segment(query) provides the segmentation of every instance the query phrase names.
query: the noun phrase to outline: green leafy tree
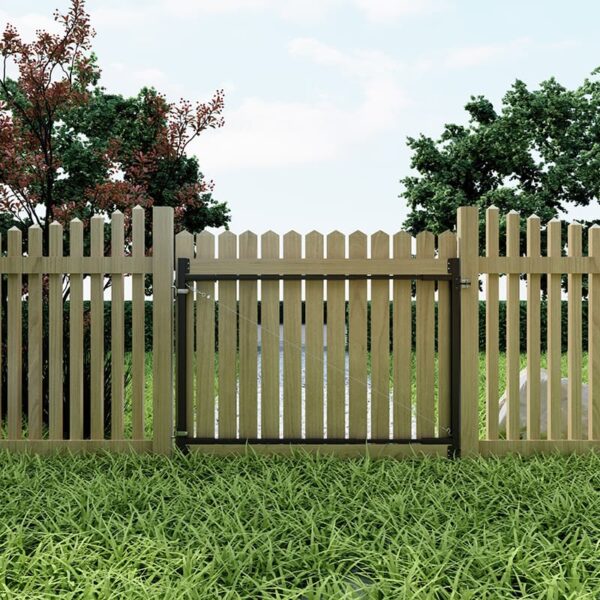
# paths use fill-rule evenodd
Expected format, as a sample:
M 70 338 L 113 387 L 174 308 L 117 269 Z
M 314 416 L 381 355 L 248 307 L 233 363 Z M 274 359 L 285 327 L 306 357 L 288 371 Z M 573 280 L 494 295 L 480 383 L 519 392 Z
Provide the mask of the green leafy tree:
M 401 180 L 410 210 L 404 226 L 414 233 L 425 229 L 438 233 L 456 226 L 456 208 L 465 205 L 480 206 L 480 239 L 483 248 L 485 208 L 495 204 L 503 214 L 515 209 L 525 217 L 535 213 L 545 222 L 564 213 L 568 218 L 569 208 L 597 204 L 600 194 L 600 82 L 597 69 L 580 87 L 570 91 L 552 78 L 531 91 L 522 81 L 517 80 L 505 95 L 499 112 L 484 96 L 473 96 L 465 107 L 469 117 L 468 125 L 447 124 L 438 140 L 422 135 L 407 140 L 412 152 L 411 167 L 418 172 Z M 501 246 L 504 242 L 504 222 L 501 222 Z M 522 234 L 522 250 L 525 251 L 525 236 Z

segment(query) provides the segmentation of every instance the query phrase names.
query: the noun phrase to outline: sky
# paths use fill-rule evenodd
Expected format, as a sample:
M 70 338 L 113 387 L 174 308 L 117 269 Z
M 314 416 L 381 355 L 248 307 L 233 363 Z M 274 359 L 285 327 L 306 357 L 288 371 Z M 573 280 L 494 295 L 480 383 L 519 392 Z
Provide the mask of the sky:
M 590 0 L 281 0 L 88 0 L 87 7 L 97 34 L 93 44 L 102 70 L 101 82 L 109 92 L 135 95 L 143 85 L 153 85 L 172 101 L 180 99 L 207 101 L 216 89 L 225 89 L 225 127 L 204 133 L 192 147 L 207 179 L 215 180 L 215 198 L 230 204 L 232 231 L 299 231 L 399 231 L 408 212 L 399 179 L 411 173 L 407 136 L 438 135 L 446 122 L 467 123 L 463 107 L 472 95 L 484 94 L 498 107 L 504 93 L 517 78 L 534 87 L 553 75 L 566 87 L 578 86 L 600 63 L 600 39 L 597 34 L 600 3 Z M 0 0 L 0 23 L 12 22 L 29 40 L 37 27 L 53 30 L 52 10 L 67 10 L 68 0 Z

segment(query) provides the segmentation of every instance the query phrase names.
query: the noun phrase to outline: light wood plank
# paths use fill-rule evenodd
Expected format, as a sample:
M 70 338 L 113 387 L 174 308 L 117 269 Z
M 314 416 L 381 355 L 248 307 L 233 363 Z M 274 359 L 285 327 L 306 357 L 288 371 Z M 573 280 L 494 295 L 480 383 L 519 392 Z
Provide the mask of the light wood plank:
M 189 268 L 192 274 L 213 275 L 328 275 L 387 275 L 399 274 L 418 275 L 447 275 L 447 267 L 445 263 L 434 258 L 417 261 L 411 258 L 404 260 L 397 260 L 389 258 L 383 259 L 354 259 L 344 258 L 340 259 L 330 258 L 319 260 L 309 260 L 305 258 L 291 259 L 219 260 L 193 260 Z
M 104 277 L 98 273 L 90 276 L 91 329 L 90 334 L 91 353 L 90 370 L 91 402 L 90 412 L 91 420 L 91 439 L 104 439 L 104 309 L 103 305 L 104 299 Z M 94 215 L 91 219 L 91 239 L 90 252 L 92 256 L 98 257 L 104 255 L 104 218 L 100 215 Z
M 239 348 L 240 392 L 239 396 L 240 410 L 240 438 L 245 439 L 256 439 L 258 435 L 257 375 L 257 350 L 258 344 L 257 333 L 257 281 L 240 281 L 239 286 L 240 291 L 239 318 Z M 257 257 L 257 235 L 248 231 L 241 234 L 239 238 L 239 252 L 240 258 L 250 259 Z
M 196 426 L 196 432 L 199 437 L 207 437 L 211 438 L 215 436 L 215 293 L 215 284 L 211 282 L 197 282 L 196 287 Z M 212 233 L 204 231 L 196 235 L 196 255 L 203 258 L 213 258 L 215 253 L 215 239 Z
M 416 383 L 417 437 L 433 437 L 435 433 L 435 406 L 434 401 L 435 369 L 435 348 L 434 281 L 416 281 Z M 417 251 L 417 260 L 421 258 L 431 258 L 434 254 L 434 237 L 432 233 L 424 231 L 416 235 Z
M 527 436 L 529 440 L 535 440 L 540 438 L 541 415 L 540 410 L 540 357 L 541 335 L 540 308 L 540 291 L 541 287 L 539 274 L 527 274 Z M 533 257 L 539 257 L 541 252 L 540 218 L 533 214 L 527 221 L 527 255 Z
M 508 274 L 507 279 L 506 330 L 506 382 L 507 404 L 507 439 L 516 440 L 520 438 L 520 396 L 519 392 L 520 342 L 519 285 L 519 274 Z M 519 256 L 520 236 L 520 214 L 513 210 L 508 213 L 506 219 L 507 239 L 506 237 L 507 257 Z
M 395 280 L 393 284 L 393 408 L 393 418 L 394 424 L 393 437 L 397 439 L 410 438 L 412 434 L 412 300 L 411 280 Z M 394 259 L 402 260 L 411 256 L 411 236 L 406 232 L 399 232 L 393 236 L 393 247 Z
M 562 438 L 561 425 L 561 277 L 557 274 L 550 274 L 548 278 L 548 314 L 547 318 L 548 340 L 548 428 L 548 439 L 556 440 Z M 560 257 L 562 248 L 561 235 L 561 220 L 553 219 L 547 224 L 547 253 L 550 258 Z
M 63 439 L 63 327 L 64 310 L 62 292 L 62 275 L 49 275 L 49 361 L 48 365 L 49 383 L 49 439 L 54 440 Z M 63 226 L 56 222 L 49 224 L 49 256 L 62 256 L 63 250 Z
M 123 439 L 124 423 L 124 280 L 122 274 L 113 274 L 111 278 L 111 439 Z M 111 257 L 116 258 L 124 257 L 124 217 L 122 212 L 118 210 L 112 213 L 111 232 Z
M 83 279 L 81 274 L 70 274 L 69 313 L 69 439 L 74 440 L 81 440 L 83 436 L 83 374 L 84 364 L 83 359 L 84 349 L 83 304 Z M 83 256 L 83 222 L 78 219 L 72 219 L 69 226 L 69 239 L 70 255 L 74 258 Z
M 172 292 L 174 280 L 174 212 L 172 207 L 153 207 L 152 231 L 153 256 L 152 260 L 153 280 L 153 449 L 155 453 L 167 455 L 171 454 L 173 446 L 174 425 L 173 416 L 173 296 Z
M 498 364 L 499 358 L 499 275 L 490 273 L 486 275 L 486 400 L 486 439 L 497 439 L 499 426 L 499 368 Z M 499 211 L 497 207 L 491 206 L 486 211 L 486 257 L 497 257 L 499 253 Z
M 512 454 L 518 454 L 525 457 L 542 454 L 574 454 L 587 453 L 593 451 L 598 452 L 600 449 L 600 443 L 597 441 L 577 440 L 518 440 L 514 441 L 498 440 L 496 441 L 481 441 L 479 444 L 479 452 L 483 457 L 496 456 L 500 457 Z
M 279 424 L 280 378 L 280 281 L 261 281 L 261 437 L 274 438 L 280 437 Z M 270 230 L 261 236 L 261 257 L 273 259 L 279 258 L 280 237 Z
M 451 282 L 439 281 L 438 286 L 438 327 L 437 331 L 438 373 L 438 436 L 448 436 L 450 430 L 451 368 L 451 349 L 450 345 L 451 325 L 450 299 L 451 291 Z M 446 230 L 438 237 L 438 252 L 440 259 L 445 260 L 456 257 L 457 251 L 456 235 L 452 232 Z
M 327 280 L 327 329 L 326 333 L 327 345 L 327 437 L 331 439 L 340 439 L 345 437 L 345 338 L 346 334 L 345 319 L 345 282 L 340 280 Z M 345 236 L 337 230 L 327 235 L 327 258 L 341 259 L 345 257 Z
M 589 275 L 588 282 L 589 287 L 588 306 L 588 382 L 589 386 L 588 407 L 588 439 L 593 440 L 600 440 L 600 274 Z M 591 257 L 600 259 L 600 225 L 593 225 L 588 232 L 588 253 Z
M 529 273 L 540 274 L 562 274 L 577 273 L 581 274 L 594 273 L 600 273 L 600 260 L 595 257 L 572 257 L 563 256 L 559 257 L 479 257 L 479 271 L 484 274 L 489 273 L 508 273 L 525 274 Z
M 219 438 L 231 438 L 237 437 L 237 383 L 236 366 L 237 322 L 236 281 L 218 281 L 218 288 L 219 297 L 218 306 L 218 384 L 219 388 L 218 407 Z M 219 251 L 219 257 L 226 258 L 235 258 L 237 254 L 237 236 L 227 230 L 218 236 Z
M 40 274 L 28 275 L 28 314 L 27 339 L 28 352 L 28 439 L 42 439 L 42 396 L 43 324 L 42 301 L 42 279 Z M 28 230 L 28 255 L 34 257 L 42 256 L 42 228 L 38 225 L 33 225 Z
M 20 274 L 12 274 L 7 277 L 7 350 L 7 374 L 8 381 L 7 390 L 8 394 L 7 403 L 7 431 L 8 439 L 15 440 L 22 438 L 22 278 Z M 22 235 L 19 229 L 12 227 L 7 233 L 7 254 L 9 258 L 22 255 Z
M 194 291 L 194 286 L 193 282 L 188 282 L 187 285 L 189 292 L 186 296 L 186 389 L 186 417 L 187 431 L 189 436 L 194 436 L 195 430 L 194 417 L 195 419 L 194 402 Z M 194 238 L 192 234 L 186 231 L 181 231 L 175 237 L 175 258 L 194 258 Z
M 284 320 L 283 329 L 284 375 L 283 384 L 284 388 L 283 421 L 284 437 L 301 437 L 302 429 L 301 376 L 301 281 L 284 281 Z M 301 236 L 297 233 L 292 231 L 284 235 L 283 242 L 284 258 L 296 259 L 301 257 Z
M 368 388 L 367 373 L 367 279 L 363 280 L 351 280 L 349 284 L 349 383 L 349 438 L 354 439 L 367 439 L 367 392 Z M 349 257 L 358 259 L 367 258 L 367 236 L 359 230 L 349 235 Z
M 108 452 L 125 452 L 148 453 L 152 451 L 152 441 L 128 440 L 37 440 L 24 439 L 16 440 L 0 439 L 0 450 L 6 450 L 10 452 L 30 454 L 49 455 L 77 453 Z
M 582 274 L 569 274 L 568 279 L 568 408 L 568 439 L 575 440 L 582 439 L 582 327 Z M 568 256 L 577 257 L 582 256 L 582 226 L 578 223 L 571 223 L 568 227 Z
M 145 285 L 143 273 L 133 273 L 132 278 L 132 435 L 134 440 L 144 439 L 145 435 L 145 312 Z M 145 211 L 141 206 L 137 206 L 132 209 L 132 256 L 136 259 L 145 258 Z
M 479 267 L 479 226 L 478 207 L 459 207 L 457 228 L 458 246 L 458 253 L 461 263 L 461 278 L 469 281 L 470 285 L 461 289 L 461 456 L 471 456 L 477 454 L 479 447 L 479 416 L 478 411 L 479 361 Z
M 305 363 L 306 415 L 306 437 L 311 438 L 324 438 L 324 432 L 324 300 L 324 285 L 322 281 L 308 280 L 305 285 L 306 293 Z M 307 260 L 319 260 L 323 258 L 324 250 L 324 239 L 322 234 L 315 231 L 308 233 L 305 239 Z
M 389 280 L 372 280 L 371 285 L 371 433 L 371 438 L 382 439 L 389 438 L 389 336 Z M 386 233 L 379 231 L 371 236 L 371 257 L 375 259 L 387 259 L 389 255 L 389 237 Z

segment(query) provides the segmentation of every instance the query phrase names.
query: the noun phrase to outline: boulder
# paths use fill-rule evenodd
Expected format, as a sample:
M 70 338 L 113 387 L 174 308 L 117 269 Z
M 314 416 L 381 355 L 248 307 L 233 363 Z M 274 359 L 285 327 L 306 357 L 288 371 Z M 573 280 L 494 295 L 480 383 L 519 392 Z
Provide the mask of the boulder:
M 540 432 L 541 438 L 547 438 L 547 410 L 548 388 L 548 372 L 544 369 L 540 369 Z M 525 437 L 527 418 L 527 370 L 523 369 L 520 373 L 519 386 L 520 410 L 520 425 L 521 437 Z M 561 378 L 561 425 L 562 437 L 567 437 L 568 423 L 568 378 Z M 582 438 L 587 440 L 589 386 L 582 383 L 582 400 L 581 404 L 582 422 Z M 506 427 L 507 405 L 505 392 L 499 400 L 499 430 L 502 436 L 506 434 Z

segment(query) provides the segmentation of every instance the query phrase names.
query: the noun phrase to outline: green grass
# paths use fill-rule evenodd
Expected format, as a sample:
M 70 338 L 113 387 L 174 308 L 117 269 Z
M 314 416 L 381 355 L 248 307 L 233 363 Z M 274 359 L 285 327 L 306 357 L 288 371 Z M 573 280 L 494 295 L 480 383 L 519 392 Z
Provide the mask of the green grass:
M 600 457 L 596 455 L 526 459 L 390 460 L 311 458 L 301 454 L 292 458 L 242 458 L 127 456 L 94 455 L 41 458 L 0 454 L 0 477 L 3 495 L 0 505 L 0 598 L 316 598 L 491 599 L 505 598 L 574 599 L 597 598 L 600 587 Z

